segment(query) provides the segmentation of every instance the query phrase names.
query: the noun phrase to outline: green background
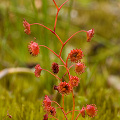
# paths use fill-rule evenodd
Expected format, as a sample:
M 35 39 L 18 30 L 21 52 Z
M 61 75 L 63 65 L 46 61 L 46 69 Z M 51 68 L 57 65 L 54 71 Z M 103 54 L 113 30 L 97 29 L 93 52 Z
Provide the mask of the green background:
M 44 113 L 42 106 L 42 102 L 46 93 L 53 100 L 54 100 L 61 104 L 61 95 L 53 90 L 53 85 L 57 85 L 58 82 L 56 78 L 49 74 L 44 71 L 42 71 L 40 78 L 36 78 L 33 73 L 34 72 L 34 67 L 36 64 L 40 64 L 42 68 L 47 69 L 51 71 L 51 66 L 52 62 L 56 62 L 61 64 L 60 60 L 51 53 L 46 48 L 40 47 L 40 54 L 36 57 L 31 56 L 28 51 L 27 45 L 28 45 L 30 41 L 34 41 L 34 37 L 36 37 L 36 41 L 37 43 L 46 45 L 58 54 L 61 47 L 61 44 L 55 35 L 46 29 L 41 26 L 35 25 L 31 27 L 31 34 L 27 35 L 24 33 L 23 20 L 24 17 L 29 23 L 39 23 L 43 24 L 53 30 L 56 13 L 56 9 L 52 0 L 2 0 L 0 3 L 0 72 L 0 77 L 3 70 L 9 68 L 15 68 L 19 67 L 24 68 L 28 68 L 33 70 L 32 72 L 26 72 L 22 71 L 18 73 L 15 71 L 11 72 L 11 74 L 6 74 L 1 77 L 0 82 L 0 119 L 3 120 L 7 114 L 7 110 L 11 116 L 13 120 L 42 120 Z M 69 0 L 62 8 L 59 13 L 58 18 L 56 29 L 56 32 L 64 42 L 68 39 L 71 35 L 80 30 L 89 30 L 93 28 L 95 29 L 95 34 L 90 43 L 86 42 L 86 33 L 79 33 L 72 38 L 66 45 L 63 50 L 62 57 L 65 61 L 70 50 L 78 48 L 82 48 L 84 55 L 84 61 L 86 65 L 86 72 L 79 76 L 81 78 L 79 86 L 74 90 L 75 94 L 76 109 L 79 110 L 87 104 L 96 104 L 98 111 L 98 115 L 94 118 L 87 117 L 82 119 L 81 115 L 78 120 L 88 120 L 92 119 L 99 120 L 119 120 L 120 118 L 120 50 L 120 0 Z M 72 94 L 65 96 L 65 110 L 67 111 L 71 110 L 72 106 Z M 58 75 L 61 77 L 65 74 L 65 69 L 61 67 Z M 57 109 L 57 117 L 61 120 L 62 118 L 60 109 Z M 56 0 L 59 7 L 65 0 Z M 71 70 L 71 74 L 76 75 L 73 68 Z M 71 119 L 71 114 L 69 114 L 67 119 Z M 65 77 L 65 81 L 69 78 Z M 6 120 L 11 118 L 6 117 Z M 76 116 L 78 114 L 76 111 Z

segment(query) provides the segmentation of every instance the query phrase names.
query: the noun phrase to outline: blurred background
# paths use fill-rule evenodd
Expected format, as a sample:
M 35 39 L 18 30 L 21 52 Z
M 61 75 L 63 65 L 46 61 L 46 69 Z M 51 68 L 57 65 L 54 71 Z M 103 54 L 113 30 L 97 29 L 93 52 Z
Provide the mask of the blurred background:
M 37 43 L 46 45 L 58 54 L 61 47 L 61 44 L 54 34 L 42 27 L 37 25 L 31 26 L 31 35 L 24 34 L 23 19 L 24 18 L 30 23 L 39 23 L 43 24 L 51 29 L 55 28 L 54 27 L 54 23 L 56 14 L 56 9 L 54 4 L 52 0 L 1 0 L 0 3 L 0 112 L 0 119 L 3 120 L 7 114 L 7 110 L 11 116 L 12 114 L 13 120 L 42 120 L 42 117 L 44 114 L 42 106 L 42 102 L 46 93 L 53 100 L 55 100 L 61 104 L 61 95 L 53 90 L 53 86 L 59 84 L 55 77 L 52 76 L 44 71 L 42 71 L 40 78 L 36 78 L 34 74 L 34 66 L 39 63 L 41 67 L 51 71 L 51 66 L 52 62 L 57 62 L 58 64 L 62 64 L 59 59 L 46 49 L 42 47 L 40 49 L 40 54 L 36 57 L 31 56 L 28 51 L 27 47 L 30 41 L 34 41 L 34 37 L 36 37 L 36 41 Z M 84 106 L 87 104 L 95 104 L 98 108 L 98 113 L 96 117 L 92 118 L 86 117 L 85 119 L 88 120 L 94 119 L 97 120 L 119 120 L 120 118 L 120 49 L 120 0 L 69 0 L 62 8 L 59 13 L 58 18 L 56 29 L 56 32 L 63 41 L 64 43 L 71 35 L 80 30 L 89 30 L 93 28 L 95 29 L 95 34 L 90 43 L 86 42 L 86 33 L 79 33 L 72 38 L 66 45 L 63 50 L 62 55 L 64 61 L 71 49 L 82 48 L 84 55 L 84 61 L 86 65 L 86 72 L 79 76 L 81 78 L 79 86 L 75 89 L 76 109 L 80 110 Z M 70 95 L 65 97 L 65 108 L 67 112 L 71 109 L 72 95 Z M 61 78 L 64 74 L 66 69 L 60 68 L 60 73 L 58 74 Z M 66 0 L 56 0 L 57 5 L 59 6 Z M 61 120 L 61 112 L 62 111 L 58 110 L 57 117 Z M 71 74 L 76 75 L 73 68 L 71 70 Z M 79 119 L 82 120 L 84 119 L 80 115 Z M 69 119 L 71 118 L 71 115 L 68 115 Z M 65 80 L 69 78 L 66 77 Z

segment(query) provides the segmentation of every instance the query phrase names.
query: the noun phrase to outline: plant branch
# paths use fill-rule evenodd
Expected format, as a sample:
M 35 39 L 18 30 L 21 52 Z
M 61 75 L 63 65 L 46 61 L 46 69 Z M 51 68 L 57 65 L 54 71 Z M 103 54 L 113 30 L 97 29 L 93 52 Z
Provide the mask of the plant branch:
M 34 23 L 29 25 L 35 25 L 36 24 L 42 26 L 50 31 L 54 34 L 55 34 L 58 39 L 61 43 L 63 46 L 63 43 L 59 36 L 54 32 L 56 31 L 54 31 L 42 24 L 38 23 Z

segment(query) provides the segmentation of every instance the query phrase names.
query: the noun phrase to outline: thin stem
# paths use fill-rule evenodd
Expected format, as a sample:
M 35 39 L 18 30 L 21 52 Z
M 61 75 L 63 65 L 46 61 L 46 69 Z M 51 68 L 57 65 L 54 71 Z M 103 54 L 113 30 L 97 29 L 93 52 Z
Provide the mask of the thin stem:
M 67 56 L 66 63 L 66 68 L 67 66 L 68 58 Z
M 48 70 L 44 69 L 41 69 L 47 71 L 48 72 L 53 75 L 53 76 L 57 78 L 61 81 L 61 79 L 57 76 L 52 73 Z
M 65 66 L 63 67 L 65 67 L 67 71 L 66 74 L 67 72 L 70 80 L 70 78 L 69 68 L 67 68 L 66 63 L 62 60 L 61 56 L 60 59 L 63 63 Z M 62 78 L 63 78 L 63 77 L 62 76 Z
M 69 75 L 69 70 L 66 66 L 66 64 L 61 57 L 48 47 L 44 45 L 40 45 L 38 46 L 42 46 L 48 49 L 52 52 L 63 62 L 64 66 L 66 69 Z M 60 80 L 61 80 L 61 79 L 60 78 Z
M 62 94 L 62 107 L 64 110 L 64 94 Z M 64 120 L 64 116 L 63 119 Z
M 58 8 L 56 15 L 54 27 L 54 33 L 55 31 L 57 20 L 58 14 L 60 9 Z
M 66 67 L 66 64 L 61 57 L 60 55 L 59 58 L 63 63 Z
M 53 0 L 54 3 L 58 11 L 58 7 L 55 1 L 56 0 Z
M 63 78 L 68 72 L 68 71 L 63 75 L 62 80 Z M 71 65 L 68 69 L 71 70 L 69 69 L 75 65 Z M 64 67 L 66 68 L 65 65 Z
M 70 38 L 66 40 L 62 46 L 60 51 L 59 55 L 60 57 L 63 49 L 63 48 L 68 41 L 75 35 L 80 32 L 88 32 L 84 30 L 80 30 L 82 31 L 79 31 L 73 34 Z
M 66 0 L 59 8 L 60 10 L 61 8 L 65 3 L 69 1 L 70 0 Z
M 60 51 L 59 55 L 60 57 L 64 46 L 64 44 L 63 44 Z
M 53 34 L 55 34 L 57 38 L 58 38 L 62 45 L 63 45 L 63 43 L 59 36 L 53 31 Z
M 63 43 L 59 36 L 55 33 L 56 32 L 47 27 L 42 24 L 38 23 L 34 23 L 29 25 L 33 25 L 36 24 L 42 26 L 50 31 L 54 34 L 55 34 L 58 39 L 61 43 L 63 46 Z
M 44 27 L 52 32 L 53 32 L 51 29 L 42 24 L 38 23 L 34 23 L 29 25 L 35 25 L 36 24 Z
M 54 31 L 55 33 L 56 26 L 58 15 L 59 12 L 62 7 L 68 0 L 63 3 L 58 9 L 58 7 L 55 1 L 53 0 L 54 3 L 57 9 L 57 11 L 55 21 L 54 27 Z
M 77 116 L 75 120 L 79 119 L 78 118 L 81 113 L 80 111 L 79 114 Z
M 7 114 L 3 119 L 4 120 L 7 118 Z
M 74 119 L 75 106 L 75 100 L 73 90 L 72 91 L 73 103 L 73 107 L 72 116 L 72 120 Z
M 72 112 L 73 111 L 70 111 L 66 113 L 66 115 Z M 77 111 L 81 111 L 79 110 L 74 110 Z
M 44 45 L 40 45 L 38 46 L 42 46 L 48 49 L 58 57 L 60 56 L 57 54 L 52 50 L 48 47 Z
M 68 39 L 66 41 L 64 44 L 64 45 L 75 35 L 80 32 L 88 32 L 84 30 L 80 30 L 82 31 L 79 31 L 75 33 Z
M 47 117 L 49 118 L 53 118 L 57 120 L 60 120 L 58 119 L 57 118 L 53 116 L 54 117 Z
M 62 107 L 55 101 L 51 101 L 57 104 L 62 111 L 66 119 L 67 120 L 68 120 L 65 112 L 63 107 Z
M 66 115 L 72 112 L 73 111 L 70 111 L 66 113 Z M 81 111 L 79 110 L 74 110 L 77 111 Z

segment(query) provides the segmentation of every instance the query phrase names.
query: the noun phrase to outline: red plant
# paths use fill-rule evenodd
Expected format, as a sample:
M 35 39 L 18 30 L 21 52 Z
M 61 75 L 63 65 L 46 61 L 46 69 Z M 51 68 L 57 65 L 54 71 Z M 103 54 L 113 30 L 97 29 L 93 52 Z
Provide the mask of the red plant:
M 24 18 L 23 25 L 25 29 L 24 32 L 29 35 L 31 33 L 30 29 L 30 25 Z
M 77 87 L 80 82 L 80 78 L 76 76 L 71 75 L 70 71 L 73 66 L 75 66 L 75 72 L 79 75 L 80 75 L 85 72 L 85 68 L 86 68 L 85 64 L 82 62 L 81 62 L 84 56 L 83 53 L 84 52 L 80 49 L 72 49 L 68 55 L 66 60 L 63 59 L 61 55 L 64 47 L 69 40 L 78 33 L 83 32 L 85 32 L 87 37 L 87 42 L 90 42 L 94 34 L 94 28 L 90 30 L 86 31 L 85 30 L 81 30 L 75 33 L 64 42 L 62 40 L 59 36 L 55 31 L 57 22 L 58 14 L 64 4 L 70 0 L 66 0 L 59 8 L 58 6 L 55 1 L 56 0 L 53 0 L 54 3 L 57 10 L 54 26 L 54 30 L 51 29 L 39 23 L 37 23 L 29 24 L 24 18 L 23 25 L 25 29 L 26 30 L 24 30 L 26 34 L 30 34 L 31 33 L 30 26 L 36 24 L 41 26 L 47 29 L 55 35 L 61 44 L 60 52 L 58 53 L 54 52 L 53 50 L 48 47 L 44 45 L 38 45 L 38 43 L 31 41 L 29 45 L 28 44 L 29 51 L 31 55 L 36 56 L 39 54 L 39 47 L 43 47 L 47 49 L 53 53 L 62 63 L 61 65 L 57 65 L 59 64 L 54 62 L 52 64 L 51 70 L 52 68 L 52 72 L 48 71 L 50 70 L 43 69 L 41 67 L 38 63 L 35 67 L 35 72 L 34 72 L 36 77 L 40 77 L 41 73 L 42 70 L 48 72 L 61 82 L 57 83 L 59 84 L 54 86 L 54 90 L 57 90 L 61 95 L 62 93 L 62 106 L 61 106 L 55 101 L 51 101 L 49 97 L 46 95 L 43 101 L 43 108 L 46 113 L 43 117 L 43 120 L 48 120 L 48 118 L 53 118 L 57 120 L 59 120 L 56 118 L 56 107 L 55 109 L 52 105 L 52 103 L 54 103 L 58 106 L 57 108 L 60 108 L 64 115 L 65 119 L 68 120 L 67 115 L 67 114 L 72 112 L 72 117 L 71 115 L 72 120 L 76 117 L 75 116 L 74 112 L 79 110 L 75 110 L 75 101 L 74 90 L 73 92 L 74 87 Z M 88 116 L 92 117 L 96 116 L 97 112 L 97 109 L 95 105 L 91 104 L 92 105 L 87 105 L 86 107 L 82 107 L 81 111 L 80 109 L 78 114 L 75 120 L 77 120 L 80 114 L 81 114 L 84 119 L 85 115 L 85 112 Z M 73 105 L 72 111 L 70 111 L 67 113 L 65 112 L 64 105 L 64 96 L 69 94 L 72 93 Z M 56 75 L 59 71 L 59 67 L 63 67 L 66 69 L 66 73 L 61 78 L 57 75 Z M 72 65 L 70 67 L 68 63 L 70 58 L 71 63 L 76 63 Z M 68 79 L 66 81 L 63 77 L 67 75 L 68 75 Z M 49 117 L 50 114 L 53 117 Z
M 30 49 L 28 49 L 31 55 L 36 56 L 39 54 L 39 47 L 37 43 L 32 41 L 31 41 L 29 46 L 28 44 L 28 48 Z
M 64 81 L 65 82 L 60 82 L 59 86 L 58 84 L 58 89 L 59 93 L 63 94 L 67 94 L 71 93 L 72 89 L 72 88 L 69 83 L 68 83 Z
M 80 111 L 81 114 L 84 119 L 85 117 L 85 108 L 84 105 Z
M 85 67 L 84 63 L 80 62 L 81 63 L 76 63 L 75 68 L 75 72 L 79 74 L 81 74 L 85 72 L 84 70 L 86 66 Z
M 79 78 L 76 76 L 70 76 L 70 81 L 69 82 L 72 87 L 74 87 L 78 86 L 78 85 L 80 82 Z
M 97 110 L 96 105 L 92 104 L 91 105 L 87 105 L 86 108 L 86 112 L 88 116 L 92 117 L 96 116 L 97 112 Z
M 59 71 L 59 67 L 57 63 L 52 63 L 52 69 L 53 73 L 57 74 Z
M 71 51 L 68 55 L 68 57 L 71 61 L 72 62 L 76 62 L 74 63 L 80 62 L 82 58 L 84 55 L 83 56 L 83 51 L 80 49 L 75 49 L 77 50 L 74 49 L 72 50 Z
M 94 28 L 86 32 L 87 34 L 87 42 L 90 42 L 92 38 L 93 36 L 94 38 L 93 34 L 94 36 Z
M 35 72 L 34 72 L 36 77 L 40 77 L 40 76 L 42 69 L 40 65 L 38 63 L 35 67 Z

